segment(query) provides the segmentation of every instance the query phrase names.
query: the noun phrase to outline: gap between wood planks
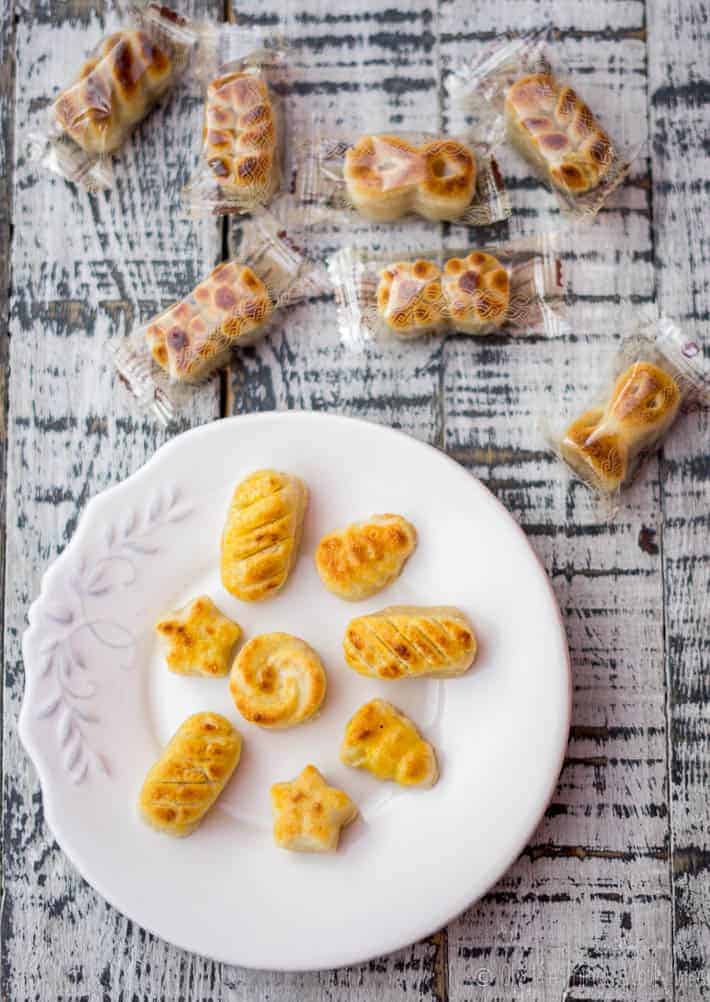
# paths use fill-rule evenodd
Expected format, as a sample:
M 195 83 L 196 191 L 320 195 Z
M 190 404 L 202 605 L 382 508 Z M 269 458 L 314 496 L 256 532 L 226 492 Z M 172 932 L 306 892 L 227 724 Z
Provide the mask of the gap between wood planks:
M 220 371 L 219 376 L 220 384 L 219 403 L 221 419 L 233 415 L 234 405 L 234 396 L 232 388 L 232 361 L 229 365 Z M 229 214 L 221 217 L 221 252 L 220 261 L 227 261 L 229 257 Z M 223 0 L 223 7 L 222 14 L 224 22 L 228 23 L 234 20 L 234 12 L 232 0 Z
M 221 369 L 219 373 L 220 387 L 219 402 L 221 418 L 228 417 L 233 413 L 234 399 L 232 388 L 232 362 L 225 368 Z M 221 246 L 220 261 L 226 261 L 229 257 L 229 216 L 223 216 L 221 220 Z M 230 3 L 225 0 L 225 16 Z

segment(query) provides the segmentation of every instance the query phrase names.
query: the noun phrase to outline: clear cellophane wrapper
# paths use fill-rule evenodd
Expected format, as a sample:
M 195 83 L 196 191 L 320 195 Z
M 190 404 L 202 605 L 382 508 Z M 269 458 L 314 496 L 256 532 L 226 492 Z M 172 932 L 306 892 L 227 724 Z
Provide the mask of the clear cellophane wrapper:
M 392 222 L 407 216 L 417 216 L 434 221 L 451 221 L 473 226 L 489 225 L 510 217 L 510 203 L 501 174 L 489 145 L 473 143 L 469 137 L 450 137 L 424 132 L 391 132 L 343 137 L 326 134 L 313 123 L 305 137 L 293 146 L 290 156 L 291 189 L 292 193 L 289 221 L 305 227 L 350 222 L 354 212 L 373 222 Z
M 584 103 L 584 89 L 580 94 L 552 64 L 549 57 L 553 32 L 547 30 L 495 43 L 476 64 L 462 64 L 452 70 L 446 84 L 451 98 L 471 119 L 471 129 L 478 141 L 499 145 L 507 139 L 551 190 L 566 213 L 581 218 L 595 215 L 611 194 L 623 182 L 640 150 L 640 144 L 629 141 L 625 136 L 608 133 L 597 117 L 597 111 Z M 615 123 L 618 132 L 625 131 L 623 115 Z
M 613 369 L 603 388 L 592 404 L 578 410 L 573 417 L 555 427 L 548 419 L 544 429 L 549 443 L 574 474 L 604 500 L 608 513 L 613 514 L 618 506 L 621 491 L 633 481 L 647 458 L 659 448 L 681 412 L 707 406 L 710 402 L 710 368 L 704 359 L 702 345 L 695 339 L 686 337 L 676 323 L 665 317 L 648 314 L 643 315 L 634 331 L 624 339 L 614 361 Z
M 219 369 L 227 365 L 234 351 L 254 343 L 269 333 L 291 305 L 330 292 L 325 273 L 306 259 L 273 218 L 264 213 L 245 223 L 240 256 L 218 265 L 185 297 L 138 326 L 119 342 L 110 344 L 110 353 L 120 379 L 143 409 L 150 411 L 165 425 L 174 417 L 195 386 L 204 383 Z
M 288 81 L 287 49 L 283 40 L 267 38 L 261 31 L 231 24 L 201 28 L 195 72 L 204 89 L 204 116 L 198 167 L 182 192 L 183 207 L 193 216 L 250 213 L 267 206 L 279 191 L 284 175 L 284 162 L 286 117 L 279 93 Z
M 362 351 L 368 344 L 406 341 L 428 335 L 458 334 L 528 336 L 533 335 L 556 336 L 564 332 L 564 294 L 563 271 L 555 234 L 550 233 L 474 249 L 441 250 L 430 253 L 391 254 L 375 253 L 365 249 L 346 248 L 334 254 L 328 261 L 328 271 L 335 294 L 338 326 L 342 342 L 353 351 Z
M 195 24 L 167 7 L 156 3 L 130 5 L 128 18 L 122 27 L 104 38 L 84 62 L 75 78 L 51 103 L 45 132 L 29 136 L 28 157 L 70 181 L 82 184 L 89 192 L 111 187 L 113 178 L 111 157 L 124 143 L 133 130 L 171 89 L 187 67 L 196 41 Z

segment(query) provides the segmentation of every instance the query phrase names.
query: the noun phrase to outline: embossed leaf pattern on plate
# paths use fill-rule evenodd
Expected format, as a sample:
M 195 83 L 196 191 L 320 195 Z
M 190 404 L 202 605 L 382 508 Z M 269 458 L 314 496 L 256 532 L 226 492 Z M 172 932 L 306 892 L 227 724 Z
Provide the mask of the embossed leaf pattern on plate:
M 91 772 L 109 776 L 110 768 L 106 756 L 96 749 L 91 738 L 91 727 L 100 721 L 93 702 L 99 688 L 85 655 L 79 647 L 81 637 L 90 639 L 113 655 L 109 663 L 125 671 L 132 666 L 136 641 L 130 629 L 112 617 L 113 602 L 108 601 L 117 589 L 131 588 L 138 580 L 142 564 L 161 550 L 161 530 L 187 518 L 194 509 L 185 503 L 176 485 L 154 491 L 142 508 L 130 508 L 116 521 L 106 525 L 97 554 L 80 553 L 66 576 L 54 580 L 52 587 L 39 598 L 35 611 L 35 623 L 43 638 L 39 674 L 45 681 L 42 701 L 34 708 L 34 717 L 53 723 L 61 764 L 74 784 L 81 784 Z

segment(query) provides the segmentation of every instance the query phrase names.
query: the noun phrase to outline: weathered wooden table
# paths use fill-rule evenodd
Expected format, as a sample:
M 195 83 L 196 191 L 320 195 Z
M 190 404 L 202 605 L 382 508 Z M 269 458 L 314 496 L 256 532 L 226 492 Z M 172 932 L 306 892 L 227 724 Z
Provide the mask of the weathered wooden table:
M 267 2 L 246 4 L 254 23 L 288 30 L 295 70 L 288 102 L 293 122 L 314 114 L 340 128 L 455 128 L 456 120 L 439 75 L 465 54 L 477 54 L 503 29 L 524 30 L 552 21 L 560 31 L 557 54 L 603 102 L 621 102 L 630 134 L 650 143 L 628 182 L 588 233 L 570 242 L 564 257 L 574 295 L 575 334 L 556 341 L 448 338 L 381 355 L 348 356 L 336 341 L 331 302 L 310 303 L 295 310 L 282 330 L 235 362 L 229 377 L 201 389 L 168 434 L 134 409 L 112 380 L 104 344 L 179 295 L 238 243 L 239 229 L 210 220 L 197 227 L 179 217 L 176 194 L 195 163 L 201 105 L 185 92 L 152 116 L 122 155 L 113 193 L 92 199 L 26 165 L 24 141 L 56 88 L 117 17 L 110 3 L 5 0 L 0 84 L 6 148 L 1 182 L 3 366 L 7 398 L 7 554 L 5 586 L 3 998 L 9 1002 L 87 999 L 210 1002 L 242 999 L 425 1000 L 697 1000 L 710 997 L 710 852 L 708 670 L 710 607 L 708 419 L 689 415 L 629 494 L 627 506 L 611 526 L 599 520 L 588 493 L 570 484 L 542 443 L 534 421 L 541 410 L 590 391 L 639 305 L 653 300 L 698 336 L 708 319 L 710 252 L 704 227 L 708 194 L 708 8 L 703 0 L 507 0 L 412 0 L 399 9 L 360 0 L 302 0 L 288 12 Z M 486 483 L 518 518 L 550 572 L 566 621 L 574 668 L 575 700 L 569 752 L 553 802 L 527 850 L 490 894 L 442 932 L 394 956 L 354 969 L 311 975 L 260 974 L 222 966 L 172 948 L 123 918 L 82 882 L 46 830 L 36 775 L 18 743 L 16 722 L 24 685 L 20 637 L 43 570 L 70 539 L 87 498 L 136 469 L 170 433 L 223 415 L 276 408 L 329 409 L 397 426 L 446 450 Z M 509 184 L 516 211 L 505 233 L 526 233 L 561 223 L 553 201 L 513 163 Z M 368 238 L 365 226 L 324 233 L 319 249 Z M 220 19 L 229 13 L 229 3 L 195 0 L 189 12 Z M 453 226 L 434 234 L 452 246 L 466 237 Z M 422 228 L 422 244 L 432 246 L 432 228 Z

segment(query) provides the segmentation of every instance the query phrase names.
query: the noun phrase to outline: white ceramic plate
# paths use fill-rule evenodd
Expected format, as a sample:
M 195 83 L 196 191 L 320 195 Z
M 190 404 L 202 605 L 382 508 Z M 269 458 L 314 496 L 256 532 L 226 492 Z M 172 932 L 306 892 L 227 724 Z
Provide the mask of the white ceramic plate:
M 489 888 L 523 849 L 553 792 L 566 745 L 571 705 L 568 654 L 558 609 L 547 577 L 517 524 L 485 488 L 445 455 L 398 432 L 365 422 L 311 413 L 273 413 L 229 419 L 196 429 L 169 442 L 137 474 L 89 502 L 72 542 L 46 574 L 24 638 L 26 686 L 19 733 L 40 774 L 46 818 L 57 840 L 87 881 L 130 918 L 177 945 L 233 964 L 268 969 L 317 969 L 355 963 L 406 945 L 439 928 Z M 231 703 L 226 680 L 175 677 L 162 664 L 152 627 L 158 617 L 204 591 L 243 626 L 247 638 L 272 629 L 299 634 L 319 651 L 328 672 L 328 695 L 318 719 L 286 732 L 266 732 L 242 720 Z M 258 605 L 241 604 L 222 589 L 218 574 L 220 532 L 235 482 L 260 466 L 292 471 L 304 479 L 312 490 L 300 559 L 282 595 Z M 471 616 L 481 647 L 475 668 L 459 679 L 380 682 L 363 678 L 346 667 L 339 644 L 350 617 L 396 603 L 457 605 Z M 183 718 L 204 708 L 227 714 L 245 738 L 241 763 L 219 802 L 196 833 L 182 841 L 163 836 L 142 825 L 134 806 L 144 775 Z M 382 510 L 402 513 L 419 529 L 419 546 L 397 582 L 371 600 L 347 604 L 323 590 L 313 564 L 314 547 L 323 532 Z M 346 720 L 362 702 L 378 695 L 389 699 L 410 715 L 436 747 L 442 778 L 430 791 L 403 791 L 339 764 L 338 749 Z M 293 777 L 310 761 L 358 803 L 362 818 L 345 830 L 337 855 L 309 856 L 280 851 L 272 844 L 269 785 Z

